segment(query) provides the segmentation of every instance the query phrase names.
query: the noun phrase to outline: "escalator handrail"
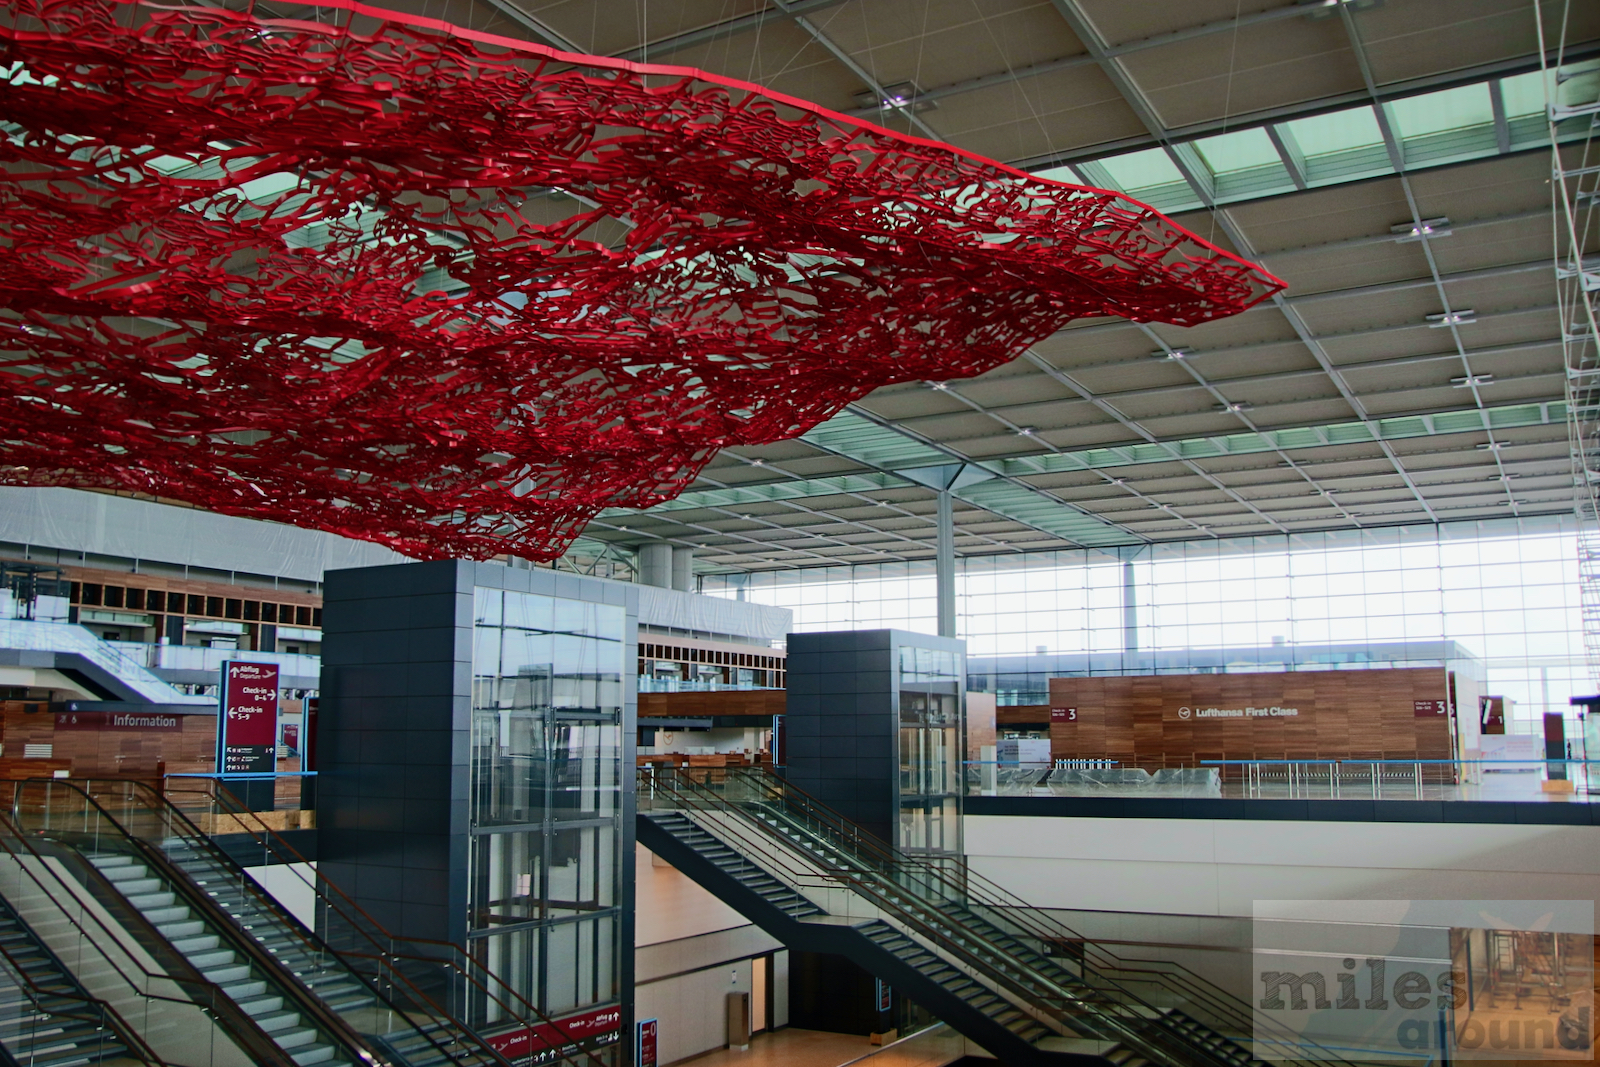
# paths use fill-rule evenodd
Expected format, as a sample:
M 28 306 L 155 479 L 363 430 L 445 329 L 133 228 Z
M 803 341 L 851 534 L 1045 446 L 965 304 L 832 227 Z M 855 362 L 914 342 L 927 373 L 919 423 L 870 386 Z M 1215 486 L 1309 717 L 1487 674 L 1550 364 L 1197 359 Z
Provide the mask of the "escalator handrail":
M 125 1048 L 128 1055 L 151 1067 L 168 1067 L 165 1061 L 156 1054 L 109 1002 L 91 995 L 75 985 L 69 985 L 63 990 L 52 990 L 38 984 L 10 951 L 0 941 L 0 955 L 17 986 L 38 1013 L 49 1016 L 76 1019 L 97 1023 L 101 1028 L 108 1029 Z M 10 911 L 13 918 L 29 935 L 31 941 L 65 972 L 65 967 L 50 949 L 34 934 L 16 910 L 5 901 L 1 906 Z M 40 997 L 44 994 L 90 1006 L 91 1014 L 45 1007 Z
M 336 960 L 353 977 L 363 984 L 398 1017 L 402 1019 L 452 1064 L 482 1062 L 463 1058 L 435 1036 L 436 1028 L 419 1025 L 409 1012 L 394 1003 L 340 952 L 290 914 L 182 812 L 145 781 L 119 779 L 85 779 L 88 783 L 114 786 L 123 790 L 123 797 L 130 800 L 137 796 L 147 810 L 179 828 L 184 842 L 203 852 L 212 863 L 232 878 L 237 874 L 236 885 L 247 893 L 310 951 Z M 476 1052 L 498 1067 L 509 1067 L 509 1062 L 474 1030 L 442 1009 L 418 989 L 403 973 L 393 968 L 386 968 L 386 977 L 404 987 L 408 996 L 438 1012 L 438 1018 L 447 1022 L 473 1045 Z M 187 880 L 187 874 L 178 869 L 160 848 L 144 843 L 167 865 Z M 310 996 L 320 1004 L 320 999 L 312 992 Z
M 1082 960 L 1079 965 L 1121 986 L 1108 970 L 1124 975 L 1122 981 L 1163 983 L 1176 988 L 1245 1035 L 1260 1023 L 1252 1014 L 1248 1003 L 1217 987 L 1180 965 L 1162 961 L 1152 967 L 1149 961 L 1127 961 L 1034 908 L 976 872 L 963 861 L 952 857 L 948 862 L 962 876 L 954 879 L 945 867 L 900 851 L 827 807 L 824 803 L 765 768 L 728 768 L 723 773 L 753 783 L 777 796 L 787 808 L 797 802 L 808 817 L 826 824 L 836 840 L 848 842 L 869 853 L 864 859 L 874 860 L 882 873 L 909 868 L 946 885 L 956 897 L 971 896 L 975 884 L 1002 902 L 982 901 L 985 908 L 1004 909 L 1005 918 L 1024 930 L 1024 934 L 1044 941 L 1069 940 L 1095 949 L 1095 958 Z M 1036 918 L 1032 932 L 1026 918 Z M 1342 1059 L 1329 1053 L 1327 1059 Z
M 379 961 L 389 970 L 388 959 L 408 959 L 449 966 L 494 1002 L 508 1011 L 512 1019 L 523 1025 L 547 1026 L 569 1044 L 577 1046 L 595 1067 L 610 1067 L 594 1050 L 585 1048 L 568 1030 L 510 987 L 454 942 L 394 935 L 339 887 L 313 867 L 290 868 L 326 906 L 333 909 L 374 947 L 374 954 L 354 954 Z M 213 781 L 203 790 L 164 791 L 159 800 L 176 808 L 168 797 L 173 792 L 196 792 L 222 807 L 237 809 L 228 811 L 254 837 L 288 864 L 309 864 L 304 855 L 224 789 L 217 789 Z M 480 971 L 515 1000 L 515 1005 L 506 1005 L 472 970 Z M 404 953 L 394 951 L 395 944 L 415 945 L 448 952 L 448 959 L 428 952 Z M 443 1014 L 448 1014 L 418 989 L 414 994 Z M 249 815 L 257 828 L 247 827 L 242 818 Z M 309 869 L 314 877 L 308 880 L 300 871 Z M 346 909 L 358 915 L 360 923 L 346 914 Z M 515 1008 L 520 1006 L 525 1011 L 520 1016 Z M 561 1062 L 570 1062 L 570 1058 L 562 1055 Z M 377 938 L 363 924 L 377 932 Z
M 1010 970 L 1032 977 L 1032 983 L 1024 983 L 1001 966 L 966 947 L 898 901 L 888 898 L 877 884 L 865 880 L 855 871 L 843 869 L 824 873 L 822 877 L 841 882 L 948 955 L 953 956 L 997 988 L 1006 988 L 1025 1002 L 1016 1006 L 1043 1019 L 1048 1018 L 1069 1030 L 1075 1030 L 1068 1017 L 1107 1025 L 1118 1040 L 1142 1053 L 1170 1062 L 1189 1063 L 1197 1053 L 1207 1056 L 1208 1050 L 1196 1049 L 1193 1044 L 1163 1030 L 1156 1035 L 1136 1024 L 1160 1023 L 1160 1011 L 1129 992 L 1130 1005 L 1115 1002 L 1091 1004 L 1015 957 L 1001 946 L 986 944 L 992 954 L 1011 961 Z M 711 794 L 718 806 L 689 805 L 703 811 L 726 810 L 733 806 Z M 774 832 L 758 820 L 746 818 L 766 834 Z M 1110 1007 L 1128 1012 L 1126 1016 L 1109 1011 Z M 1228 1062 L 1219 1058 L 1212 1061 L 1220 1065 Z M 1176 1037 L 1176 1047 L 1165 1047 Z M 785 841 L 785 847 L 792 850 L 794 843 Z M 1132 1004 L 1146 1008 L 1141 1014 Z
M 895 866 L 907 866 L 920 869 L 926 874 L 930 867 L 942 882 L 951 880 L 935 864 L 909 856 L 890 846 L 824 805 L 813 797 L 763 768 L 755 775 L 750 774 L 749 768 L 731 769 L 704 769 L 699 772 L 707 777 L 719 771 L 755 778 L 765 788 L 784 794 L 796 795 L 803 797 L 813 817 L 824 816 L 835 831 L 834 837 L 866 843 L 886 861 L 876 866 L 888 870 L 867 868 L 874 874 L 884 878 L 888 885 L 902 891 L 906 888 L 885 875 L 892 873 Z M 739 802 L 718 794 L 705 783 L 696 780 L 692 772 L 679 768 L 649 768 L 651 781 L 660 786 L 668 779 L 681 783 L 686 783 L 697 793 L 705 793 L 718 807 L 739 810 Z M 1165 1016 L 1120 982 L 1101 973 L 1097 975 L 1125 996 L 1149 1009 L 1154 1015 L 1147 1021 L 1160 1022 Z M 748 819 L 765 833 L 776 834 L 774 828 L 757 818 Z M 1354 1062 L 1326 1051 L 1323 1058 L 1348 1064 Z M 995 949 L 1004 955 L 1011 955 L 1003 946 L 993 945 L 992 939 L 983 938 Z M 1019 900 L 1016 905 L 1029 914 L 1037 911 Z M 1050 986 L 1058 985 L 1049 975 L 1037 974 Z M 1202 990 L 1213 990 L 1209 983 L 1196 979 Z M 1216 990 L 1217 995 L 1234 999 L 1224 991 Z M 1247 1024 L 1240 1029 L 1250 1034 L 1252 1026 Z M 1035 970 L 1024 961 L 1020 961 L 1030 972 Z M 1119 969 L 1130 970 L 1118 959 Z M 781 789 L 774 789 L 774 780 L 781 784 Z M 1296 1043 L 1304 1044 L 1303 1039 L 1295 1037 Z M 809 829 L 803 825 L 799 828 L 803 831 Z M 961 863 L 962 870 L 970 871 Z M 794 842 L 785 842 L 790 848 Z M 657 771 L 666 771 L 665 776 Z M 1143 982 L 1151 979 L 1136 979 Z
M 85 788 L 74 779 L 37 779 L 17 783 L 19 796 L 23 786 L 41 785 L 74 793 L 120 833 L 139 857 L 160 873 L 171 887 L 219 932 L 282 991 L 287 993 L 292 1003 L 358 1062 L 405 1067 L 404 1063 L 355 1028 L 287 970 L 231 917 L 159 848 L 126 828 Z M 323 954 L 342 963 L 350 974 L 454 1063 L 463 1062 L 414 1021 L 338 955 L 290 916 L 276 914 L 283 909 L 262 892 L 247 887 L 276 917 L 289 919 L 287 926 L 313 954 Z M 189 835 L 227 871 L 232 862 L 175 809 L 150 808 L 154 813 L 168 819 L 179 817 L 193 833 Z M 143 783 L 126 780 L 107 780 L 104 784 L 149 789 Z M 490 1062 L 509 1067 L 509 1063 L 491 1050 Z M 241 884 L 254 882 L 246 873 Z
M 63 916 L 98 952 L 100 956 L 136 994 L 142 998 L 195 1007 L 217 1013 L 231 1039 L 239 1043 L 246 1054 L 260 1058 L 259 1062 L 286 1067 L 295 1067 L 292 1060 L 214 983 L 201 976 L 180 957 L 165 962 L 176 962 L 180 970 L 192 973 L 152 972 L 138 964 L 144 978 L 170 982 L 189 993 L 189 1000 L 183 1000 L 150 991 L 126 973 L 101 942 L 69 912 L 63 910 Z M 19 842 L 36 863 L 45 870 L 52 870 L 45 856 L 36 849 L 25 831 L 13 821 L 11 812 L 0 812 L 0 849 L 15 857 L 11 841 Z M 77 900 L 77 894 L 52 871 L 52 877 L 60 886 L 63 897 L 56 897 L 27 863 L 18 866 L 38 889 L 52 900 Z M 107 927 L 97 914 L 87 912 L 109 943 L 116 946 L 118 955 L 130 955 L 118 934 Z M 152 944 L 160 944 L 159 934 L 150 928 L 145 936 Z M 128 916 L 144 926 L 149 926 L 135 911 Z
M 1185 989 L 1186 993 L 1241 1030 L 1249 1030 L 1254 1020 L 1248 1003 L 1202 979 L 1183 965 L 1162 961 L 1128 961 L 1021 900 L 954 857 L 935 863 L 907 854 L 839 815 L 810 795 L 765 767 L 724 769 L 726 773 L 757 782 L 773 793 L 788 807 L 795 800 L 807 815 L 828 826 L 838 839 L 849 842 L 889 870 L 913 868 L 935 881 L 944 883 L 958 898 L 974 898 L 985 908 L 1002 909 L 1006 920 L 1023 929 L 1023 934 L 1046 942 L 1075 943 L 1094 948 L 1096 969 L 1156 976 L 1131 979 L 1138 981 L 1164 980 Z M 960 873 L 952 878 L 950 868 Z

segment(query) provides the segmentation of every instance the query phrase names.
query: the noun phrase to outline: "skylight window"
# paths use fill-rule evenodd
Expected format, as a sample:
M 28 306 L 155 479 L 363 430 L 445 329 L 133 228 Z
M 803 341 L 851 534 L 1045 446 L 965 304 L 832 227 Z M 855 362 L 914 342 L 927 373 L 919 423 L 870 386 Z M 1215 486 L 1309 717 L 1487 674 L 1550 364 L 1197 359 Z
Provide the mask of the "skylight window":
M 1369 107 L 1360 107 L 1291 121 L 1284 124 L 1307 159 L 1381 145 L 1383 138 L 1376 116 Z
M 1257 128 L 1204 138 L 1194 143 L 1195 147 L 1212 173 L 1219 175 L 1260 167 L 1280 164 L 1280 158 L 1265 129 Z
M 1542 72 L 1534 71 L 1500 80 L 1501 92 L 1508 118 L 1530 115 L 1544 115 L 1546 99 Z
M 1394 101 L 1385 105 L 1400 137 L 1409 138 L 1462 129 L 1486 126 L 1493 123 L 1493 113 L 1488 85 L 1481 83 Z
M 1098 162 L 1108 172 L 1120 190 L 1131 193 L 1137 190 L 1184 182 L 1183 176 L 1161 148 L 1105 158 Z

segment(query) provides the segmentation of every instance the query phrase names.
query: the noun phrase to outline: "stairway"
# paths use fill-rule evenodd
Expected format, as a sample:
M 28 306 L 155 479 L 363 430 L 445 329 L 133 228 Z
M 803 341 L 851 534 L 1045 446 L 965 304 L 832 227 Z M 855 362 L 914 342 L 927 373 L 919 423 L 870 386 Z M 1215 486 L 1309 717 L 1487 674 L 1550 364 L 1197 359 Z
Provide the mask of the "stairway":
M 891 985 L 1012 1067 L 1063 1067 L 1068 1064 L 1126 1067 L 1260 1067 L 1245 1047 L 1183 1010 L 1191 1004 L 1216 1014 L 1210 991 L 1193 1000 L 1193 983 L 1167 986 L 1149 967 L 1126 978 L 1046 954 L 1050 939 L 1018 934 L 975 910 L 955 888 L 978 880 L 967 871 L 950 878 L 890 849 L 809 798 L 791 799 L 788 783 L 742 780 L 725 788 L 741 797 L 736 802 L 686 774 L 650 781 L 653 800 L 637 817 L 637 840 L 793 949 L 839 954 Z M 1248 1033 L 1249 1015 L 1231 1009 L 1221 1014 L 1237 1032 Z
M 961 998 L 1030 1045 L 1054 1032 L 1004 998 L 995 993 L 885 922 L 878 921 L 861 926 L 860 931 L 867 939 L 925 974 L 953 996 Z
M 986 940 L 1002 947 L 1037 971 L 1050 977 L 1062 986 L 1078 990 L 1087 1001 L 1098 995 L 1075 973 L 1062 965 L 1060 961 L 1039 951 L 1021 939 L 1003 930 L 960 903 L 950 902 L 940 908 L 958 927 L 978 933 Z M 1167 1009 L 1150 1018 L 1149 1025 L 1162 1028 L 1180 1036 L 1186 1041 L 1201 1044 L 1217 1057 L 1236 1067 L 1250 1067 L 1254 1062 L 1248 1051 L 1236 1043 L 1216 1033 L 1180 1011 Z
M 0 961 L 0 1044 L 16 1063 L 29 1067 L 72 1067 L 123 1057 L 128 1049 L 107 1025 L 96 1004 L 66 968 L 9 906 L 0 900 L 0 948 L 5 949 Z
M 129 854 L 105 853 L 87 856 L 90 863 L 134 910 L 138 911 L 205 979 L 215 984 L 300 1067 L 324 1064 L 330 1067 L 353 1067 L 351 1059 L 277 992 L 259 967 L 234 949 L 150 867 Z M 371 996 L 362 989 L 326 988 L 330 996 Z
M 748 891 L 789 918 L 798 919 L 823 914 L 822 909 L 719 840 L 681 813 L 671 812 L 650 816 L 652 823 L 671 835 Z
M 791 948 L 841 955 L 908 995 L 1012 1067 L 1062 1067 L 1067 1064 L 1090 1064 L 1090 1059 L 1074 1052 L 1055 1053 L 1039 1047 L 1039 1040 L 1061 1036 L 969 974 L 881 920 L 872 918 L 854 920 L 832 915 L 730 845 L 726 840 L 680 812 L 640 813 L 636 821 L 638 841 Z M 1106 1067 L 1097 1056 L 1093 1067 Z

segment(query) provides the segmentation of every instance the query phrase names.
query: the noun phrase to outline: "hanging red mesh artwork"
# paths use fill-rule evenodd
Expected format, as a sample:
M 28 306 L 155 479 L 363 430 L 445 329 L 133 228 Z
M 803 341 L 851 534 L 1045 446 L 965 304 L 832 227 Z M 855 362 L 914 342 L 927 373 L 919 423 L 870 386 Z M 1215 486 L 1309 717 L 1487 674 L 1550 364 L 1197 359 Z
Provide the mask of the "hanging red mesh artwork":
M 601 507 L 644 507 L 677 495 L 720 448 L 792 438 L 887 382 L 972 376 L 1000 365 L 1077 317 L 1105 315 L 1190 325 L 1243 311 L 1283 284 L 1121 194 L 1060 184 L 702 72 L 567 54 L 349 3 L 274 7 L 304 20 L 127 0 L 4 0 L 0 19 L 0 483 L 124 489 L 384 543 L 414 557 L 557 556 Z

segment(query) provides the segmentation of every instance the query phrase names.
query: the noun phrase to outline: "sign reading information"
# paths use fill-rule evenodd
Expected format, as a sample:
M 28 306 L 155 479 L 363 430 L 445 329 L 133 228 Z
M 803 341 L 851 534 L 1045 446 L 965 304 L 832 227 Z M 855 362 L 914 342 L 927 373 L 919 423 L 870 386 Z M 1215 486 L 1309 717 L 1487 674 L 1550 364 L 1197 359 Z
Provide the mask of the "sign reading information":
M 59 731 L 159 730 L 166 731 L 182 731 L 182 720 L 179 716 L 159 713 L 115 712 L 91 712 L 68 711 L 55 714 L 54 728 Z
M 278 707 L 279 667 L 275 664 L 261 664 L 226 660 L 221 666 L 219 724 L 217 736 L 217 766 L 223 774 L 273 773 L 276 769 L 275 753 L 278 734 Z

